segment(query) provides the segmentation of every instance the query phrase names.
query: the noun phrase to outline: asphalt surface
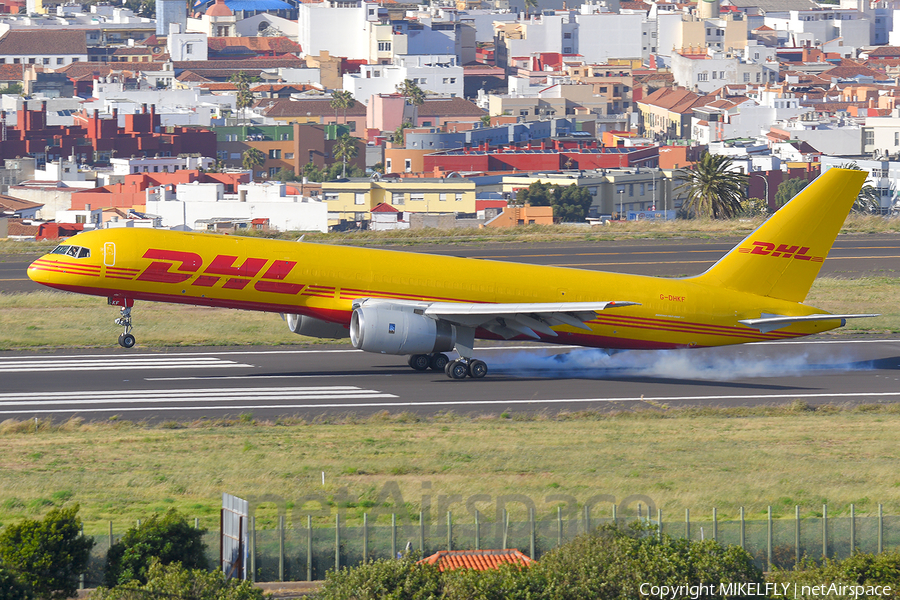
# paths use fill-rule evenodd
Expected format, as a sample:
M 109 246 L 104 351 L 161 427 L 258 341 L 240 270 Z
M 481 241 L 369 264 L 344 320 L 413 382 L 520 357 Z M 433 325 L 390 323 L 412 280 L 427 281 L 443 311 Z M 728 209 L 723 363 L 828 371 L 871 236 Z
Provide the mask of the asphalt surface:
M 440 373 L 411 371 L 402 357 L 364 353 L 346 347 L 287 348 L 109 349 L 46 353 L 0 352 L 0 419 L 66 418 L 75 414 L 91 420 L 113 417 L 152 421 L 231 417 L 249 413 L 258 418 L 412 411 L 425 415 L 449 411 L 466 414 L 625 409 L 679 405 L 744 406 L 802 401 L 812 404 L 893 402 L 900 393 L 900 339 L 860 339 L 835 341 L 833 337 L 722 348 L 606 354 L 599 350 L 535 345 L 509 344 L 484 347 L 475 353 L 489 364 L 486 379 L 454 381 Z M 735 244 L 728 242 L 671 241 L 582 244 L 522 244 L 473 247 L 416 248 L 442 254 L 668 276 L 696 274 L 704 270 Z M 822 272 L 849 277 L 868 275 L 897 276 L 900 236 L 848 236 L 839 239 Z M 34 289 L 23 273 L 32 256 L 0 257 L 0 292 Z
M 153 421 L 232 417 L 248 413 L 259 419 L 296 415 L 311 417 L 328 414 L 370 414 L 385 410 L 392 412 L 487 414 L 513 412 L 601 410 L 690 405 L 711 406 L 745 406 L 787 403 L 799 400 L 812 404 L 893 402 L 900 393 L 900 339 L 881 340 L 861 339 L 844 341 L 818 340 L 757 344 L 714 349 L 621 352 L 611 355 L 591 349 L 515 345 L 487 347 L 475 352 L 489 364 L 489 375 L 483 380 L 451 380 L 442 373 L 412 371 L 402 357 L 365 353 L 345 347 L 224 349 L 132 350 L 115 349 L 49 353 L 0 352 L 0 419 L 37 417 L 58 420 L 76 414 L 91 420 L 113 417 Z

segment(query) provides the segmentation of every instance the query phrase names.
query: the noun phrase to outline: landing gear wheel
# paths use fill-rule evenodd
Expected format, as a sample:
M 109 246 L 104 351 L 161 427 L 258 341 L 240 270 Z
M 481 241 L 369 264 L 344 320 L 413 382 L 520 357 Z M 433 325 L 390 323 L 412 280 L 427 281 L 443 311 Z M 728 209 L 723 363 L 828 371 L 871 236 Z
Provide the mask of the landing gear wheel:
M 474 359 L 469 362 L 468 368 L 468 372 L 469 376 L 475 379 L 479 379 L 484 377 L 487 373 L 488 369 L 486 363 L 480 360 Z
M 444 371 L 446 366 L 449 362 L 449 358 L 445 355 L 441 353 L 431 354 L 430 358 L 429 365 L 432 370 L 440 372 L 440 371 Z
M 129 333 L 124 333 L 119 335 L 118 341 L 119 345 L 126 349 L 131 348 L 135 345 L 136 341 L 135 337 Z
M 429 369 L 430 363 L 430 356 L 423 354 L 414 354 L 409 357 L 408 362 L 410 367 L 417 371 L 425 371 Z
M 465 378 L 468 374 L 468 367 L 464 361 L 458 359 L 449 362 L 446 367 L 446 373 L 450 378 L 460 380 Z

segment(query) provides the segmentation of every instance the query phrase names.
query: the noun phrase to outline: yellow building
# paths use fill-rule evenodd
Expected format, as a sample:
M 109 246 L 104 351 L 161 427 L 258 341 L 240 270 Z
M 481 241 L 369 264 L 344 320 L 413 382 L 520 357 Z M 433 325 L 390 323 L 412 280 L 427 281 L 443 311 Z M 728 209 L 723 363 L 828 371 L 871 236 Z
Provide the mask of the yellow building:
M 342 221 L 366 221 L 370 219 L 370 211 L 380 203 L 384 203 L 404 212 L 470 214 L 476 214 L 475 191 L 475 182 L 460 178 L 430 179 L 415 178 L 374 180 L 362 178 L 343 182 L 323 182 L 322 187 L 323 200 L 328 204 L 329 226 L 337 225 Z

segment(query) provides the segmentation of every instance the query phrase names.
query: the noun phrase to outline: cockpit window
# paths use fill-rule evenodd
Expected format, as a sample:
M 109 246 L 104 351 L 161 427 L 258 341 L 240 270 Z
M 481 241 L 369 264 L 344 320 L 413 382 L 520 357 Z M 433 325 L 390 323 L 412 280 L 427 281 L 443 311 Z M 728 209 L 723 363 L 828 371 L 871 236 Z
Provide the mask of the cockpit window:
M 90 257 L 90 251 L 88 248 L 71 245 L 60 245 L 52 250 L 50 254 L 59 254 L 69 256 L 75 258 L 86 258 Z

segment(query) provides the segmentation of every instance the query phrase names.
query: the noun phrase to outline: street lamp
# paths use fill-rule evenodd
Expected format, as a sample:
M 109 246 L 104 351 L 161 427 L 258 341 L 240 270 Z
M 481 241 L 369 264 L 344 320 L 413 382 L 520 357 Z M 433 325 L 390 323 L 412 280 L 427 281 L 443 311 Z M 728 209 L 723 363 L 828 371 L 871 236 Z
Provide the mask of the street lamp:
M 619 211 L 618 220 L 622 220 L 623 208 L 623 197 L 625 190 L 625 186 L 620 184 L 617 188 L 617 193 L 619 196 Z
M 770 199 L 769 198 L 769 187 L 767 177 L 761 173 L 749 173 L 748 177 L 756 176 L 761 177 L 764 183 L 765 187 L 765 197 L 766 205 L 768 208 Z

